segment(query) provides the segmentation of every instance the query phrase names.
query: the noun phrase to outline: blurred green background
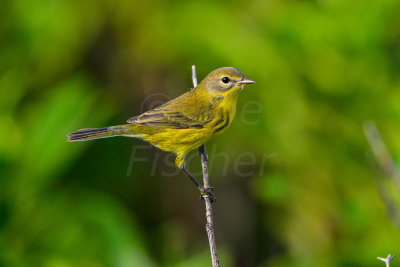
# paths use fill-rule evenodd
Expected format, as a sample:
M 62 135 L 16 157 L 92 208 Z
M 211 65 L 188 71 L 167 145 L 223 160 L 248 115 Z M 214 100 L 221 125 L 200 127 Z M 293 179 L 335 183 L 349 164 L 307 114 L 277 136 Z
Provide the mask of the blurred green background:
M 199 80 L 218 67 L 234 65 L 258 83 L 246 87 L 239 98 L 237 116 L 229 130 L 208 144 L 211 181 L 218 199 L 214 206 L 217 243 L 222 266 L 384 266 L 376 258 L 399 252 L 400 233 L 393 223 L 379 194 L 370 149 L 363 133 L 364 120 L 375 120 L 395 160 L 400 157 L 400 3 L 396 0 L 238 1 L 166 1 L 15 0 L 0 2 L 0 266 L 210 266 L 203 202 L 198 199 L 198 191 L 183 174 L 174 172 L 171 155 L 146 146 L 142 141 L 121 137 L 82 143 L 66 143 L 66 134 L 78 129 L 119 124 L 158 103 L 180 95 L 191 87 L 191 65 L 196 64 Z M 194 151 L 188 168 L 199 176 L 200 162 Z M 398 194 L 389 180 L 381 178 L 393 198 L 398 204 Z M 392 266 L 400 266 L 395 258 Z

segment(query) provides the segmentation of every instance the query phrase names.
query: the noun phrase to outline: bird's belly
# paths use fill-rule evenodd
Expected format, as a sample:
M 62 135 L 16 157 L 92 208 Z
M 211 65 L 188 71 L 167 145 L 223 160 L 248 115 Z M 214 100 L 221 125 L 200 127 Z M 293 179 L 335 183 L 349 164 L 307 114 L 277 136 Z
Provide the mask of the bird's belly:
M 209 140 L 212 136 L 207 129 L 201 129 L 191 128 L 187 129 L 170 129 L 153 134 L 148 136 L 143 139 L 161 149 L 178 154 L 185 154 L 192 150 L 197 148 Z
M 163 150 L 173 152 L 177 154 L 186 154 L 190 151 L 199 147 L 213 137 L 219 135 L 227 129 L 231 123 L 234 116 L 234 110 L 232 113 L 223 109 L 220 114 L 220 115 L 210 122 L 203 128 L 195 128 L 177 129 L 173 128 L 165 129 L 160 129 L 154 130 L 145 137 L 143 139 L 148 142 Z

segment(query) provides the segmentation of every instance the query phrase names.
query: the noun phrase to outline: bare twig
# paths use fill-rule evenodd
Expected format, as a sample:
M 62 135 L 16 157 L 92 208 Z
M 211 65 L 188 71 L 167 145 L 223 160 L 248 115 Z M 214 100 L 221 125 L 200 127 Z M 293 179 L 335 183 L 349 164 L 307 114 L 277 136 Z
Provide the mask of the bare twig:
M 391 220 L 396 227 L 400 229 L 400 216 L 399 209 L 393 196 L 391 190 L 385 184 L 383 179 L 382 174 L 392 180 L 392 181 L 400 192 L 400 175 L 388 150 L 386 145 L 383 140 L 376 125 L 374 121 L 369 121 L 364 123 L 364 131 L 376 161 L 379 165 L 380 171 L 376 171 L 376 164 L 372 164 L 374 171 L 374 176 L 376 181 L 378 192 L 385 206 L 388 215 Z
M 364 131 L 375 157 L 380 167 L 385 174 L 392 179 L 400 193 L 400 175 L 396 168 L 392 158 L 384 142 L 374 121 L 367 121 L 364 125 Z
M 196 68 L 195 65 L 192 65 L 192 79 L 194 88 L 197 87 L 198 83 L 197 78 Z
M 206 212 L 206 229 L 208 237 L 209 243 L 212 262 L 212 267 L 219 267 L 221 266 L 218 259 L 216 244 L 214 229 L 213 220 L 213 215 L 211 199 L 206 194 L 203 198 L 205 202 Z M 206 152 L 205 146 L 204 144 L 199 147 L 199 152 L 201 160 L 202 166 L 203 178 L 204 188 L 210 188 L 209 182 L 208 167 L 208 156 Z M 192 67 L 192 74 L 193 86 L 196 87 L 198 86 L 195 64 Z
M 390 267 L 390 263 L 396 256 L 397 255 L 391 256 L 389 253 L 388 256 L 385 258 L 377 257 L 377 259 L 378 259 L 385 262 L 386 266 L 386 267 Z

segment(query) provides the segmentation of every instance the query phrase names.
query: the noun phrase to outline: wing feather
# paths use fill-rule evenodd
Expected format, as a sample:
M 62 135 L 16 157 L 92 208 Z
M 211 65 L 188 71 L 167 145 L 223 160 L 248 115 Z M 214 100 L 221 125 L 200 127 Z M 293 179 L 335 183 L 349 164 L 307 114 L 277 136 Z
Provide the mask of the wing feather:
M 196 96 L 196 90 L 192 90 L 152 110 L 146 112 L 138 116 L 131 118 L 126 122 L 130 123 L 144 125 L 152 127 L 163 128 L 188 129 L 189 128 L 202 128 L 212 120 L 213 101 L 204 101 L 205 98 Z
M 186 128 L 203 128 L 206 124 L 210 122 L 209 117 L 202 120 L 190 118 L 189 116 L 182 113 L 178 111 L 172 111 L 165 109 L 155 109 L 144 113 L 141 115 L 131 118 L 126 122 L 130 123 L 144 125 L 152 127 L 163 128 L 188 129 Z

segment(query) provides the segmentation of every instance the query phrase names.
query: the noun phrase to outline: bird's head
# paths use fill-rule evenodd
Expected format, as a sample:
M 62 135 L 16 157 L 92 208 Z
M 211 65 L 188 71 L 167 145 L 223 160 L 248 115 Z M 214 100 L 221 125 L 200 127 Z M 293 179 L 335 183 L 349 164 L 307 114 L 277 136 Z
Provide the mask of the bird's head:
M 230 95 L 236 95 L 243 89 L 244 85 L 254 83 L 256 82 L 246 78 L 244 74 L 239 70 L 235 68 L 231 67 L 223 67 L 213 71 L 205 77 L 199 85 L 205 89 L 214 96 L 220 96 L 224 97 Z

